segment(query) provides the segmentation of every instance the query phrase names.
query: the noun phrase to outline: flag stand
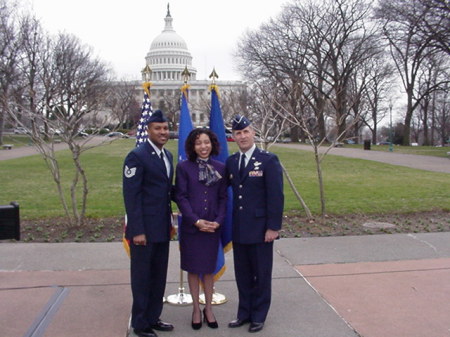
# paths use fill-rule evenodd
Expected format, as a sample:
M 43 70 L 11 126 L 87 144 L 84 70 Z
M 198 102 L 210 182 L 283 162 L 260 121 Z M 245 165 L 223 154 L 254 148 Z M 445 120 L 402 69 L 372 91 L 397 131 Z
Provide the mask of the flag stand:
M 166 300 L 168 304 L 182 306 L 191 305 L 193 301 L 192 302 L 192 297 L 190 294 L 186 294 L 184 291 L 185 289 L 183 283 L 183 270 L 180 270 L 180 281 L 179 285 L 178 292 L 177 294 L 169 295 Z
M 213 288 L 212 303 L 210 304 L 215 305 L 220 305 L 225 303 L 228 301 L 225 295 L 215 292 L 215 287 Z M 205 304 L 206 303 L 205 298 L 205 296 L 202 292 L 199 297 L 199 301 L 201 304 Z

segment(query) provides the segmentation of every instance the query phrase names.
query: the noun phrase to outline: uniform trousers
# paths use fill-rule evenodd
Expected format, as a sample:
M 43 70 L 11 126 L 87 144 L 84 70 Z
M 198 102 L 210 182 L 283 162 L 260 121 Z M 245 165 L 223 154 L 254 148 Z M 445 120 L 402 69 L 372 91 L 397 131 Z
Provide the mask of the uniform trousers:
M 157 322 L 160 317 L 163 306 L 163 298 L 165 290 L 168 266 L 169 248 L 169 242 L 153 243 L 148 242 L 145 246 L 130 244 L 130 250 L 131 260 L 130 264 L 131 282 L 131 287 L 133 300 L 132 309 L 132 320 L 131 324 L 133 328 L 141 330 L 148 328 Z
M 271 291 L 273 258 L 273 242 L 270 243 L 244 244 L 233 243 L 233 247 L 235 276 L 239 294 L 239 301 L 237 318 L 241 320 L 247 320 L 260 323 L 265 322 L 269 309 L 271 301 Z

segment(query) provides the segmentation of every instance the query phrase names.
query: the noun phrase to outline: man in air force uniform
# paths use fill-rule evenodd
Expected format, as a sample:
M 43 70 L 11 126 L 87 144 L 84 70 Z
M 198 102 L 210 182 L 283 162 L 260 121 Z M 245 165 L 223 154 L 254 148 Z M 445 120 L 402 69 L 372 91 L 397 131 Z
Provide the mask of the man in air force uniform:
M 130 264 L 131 286 L 133 299 L 132 310 L 132 325 L 135 334 L 141 337 L 156 337 L 154 330 L 171 331 L 174 325 L 160 321 L 168 266 L 169 246 L 171 227 L 171 190 L 174 171 L 172 154 L 163 147 L 169 139 L 168 121 L 159 109 L 148 118 L 148 140 L 132 150 L 125 159 L 123 171 L 123 193 L 127 217 L 127 223 L 125 235 L 130 244 Z
M 262 330 L 268 313 L 271 301 L 271 287 L 273 256 L 273 241 L 278 238 L 282 223 L 282 216 L 284 203 L 282 170 L 279 160 L 275 154 L 257 148 L 254 142 L 255 132 L 250 122 L 247 118 L 237 115 L 232 122 L 233 137 L 239 148 L 239 152 L 232 155 L 226 161 L 227 176 L 233 191 L 233 216 L 232 233 L 235 273 L 239 296 L 237 319 L 229 323 L 230 328 L 238 327 L 250 322 L 249 331 L 254 332 Z

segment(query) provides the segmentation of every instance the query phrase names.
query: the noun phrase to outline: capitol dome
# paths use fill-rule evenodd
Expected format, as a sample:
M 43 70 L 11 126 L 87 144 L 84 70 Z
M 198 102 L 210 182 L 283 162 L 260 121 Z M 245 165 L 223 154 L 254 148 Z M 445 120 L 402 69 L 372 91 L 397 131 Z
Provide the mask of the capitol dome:
M 186 67 L 191 74 L 190 80 L 196 80 L 196 70 L 192 65 L 192 57 L 185 41 L 181 36 L 177 34 L 173 28 L 172 23 L 173 20 L 170 14 L 169 5 L 167 6 L 167 14 L 165 18 L 165 26 L 163 31 L 152 41 L 150 49 L 145 58 L 146 59 L 146 63 L 152 71 L 151 80 L 154 81 L 183 81 L 182 73 Z

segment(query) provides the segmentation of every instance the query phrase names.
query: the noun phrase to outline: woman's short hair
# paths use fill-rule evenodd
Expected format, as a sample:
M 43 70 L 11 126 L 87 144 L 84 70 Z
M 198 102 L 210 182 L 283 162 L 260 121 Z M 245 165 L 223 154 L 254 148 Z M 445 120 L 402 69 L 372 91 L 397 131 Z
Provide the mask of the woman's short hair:
M 209 138 L 211 142 L 212 147 L 210 156 L 218 155 L 220 151 L 220 145 L 217 137 L 215 133 L 210 130 L 206 128 L 194 128 L 189 134 L 186 140 L 185 145 L 185 150 L 187 157 L 190 161 L 195 161 L 197 158 L 197 154 L 195 151 L 195 142 L 201 134 L 206 134 Z

